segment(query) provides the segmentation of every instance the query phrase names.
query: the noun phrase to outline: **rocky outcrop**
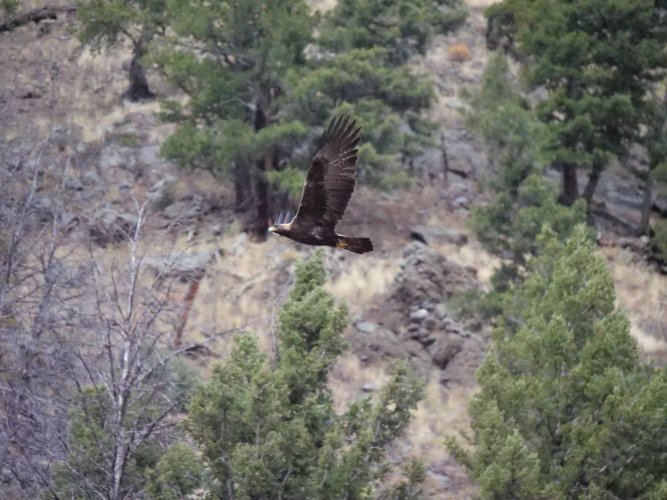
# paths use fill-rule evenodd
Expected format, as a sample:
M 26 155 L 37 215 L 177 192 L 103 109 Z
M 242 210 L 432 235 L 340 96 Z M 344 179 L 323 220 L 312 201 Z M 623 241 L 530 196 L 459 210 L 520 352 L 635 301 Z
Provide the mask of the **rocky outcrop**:
M 445 384 L 455 380 L 463 384 L 474 383 L 473 373 L 482 356 L 484 345 L 483 339 L 477 334 L 470 332 L 453 317 L 448 308 L 448 303 L 452 296 L 478 286 L 474 270 L 457 265 L 424 244 L 414 242 L 406 247 L 400 269 L 395 278 L 386 301 L 376 310 L 371 311 L 354 322 L 355 330 L 354 340 L 361 359 L 382 358 L 403 358 L 407 355 L 421 367 L 434 365 L 442 371 L 441 379 Z
M 432 250 L 420 243 L 414 242 L 407 246 L 404 252 L 400 270 L 394 281 L 389 293 L 390 299 L 397 304 L 409 307 L 426 303 L 436 304 L 451 298 L 455 294 L 476 287 L 476 281 L 475 272 L 448 261 L 444 256 Z
M 138 221 L 137 215 L 127 212 L 123 212 L 107 206 L 105 206 L 95 213 L 88 223 L 88 230 L 89 236 L 93 242 L 102 247 L 112 244 L 127 240 L 134 230 Z

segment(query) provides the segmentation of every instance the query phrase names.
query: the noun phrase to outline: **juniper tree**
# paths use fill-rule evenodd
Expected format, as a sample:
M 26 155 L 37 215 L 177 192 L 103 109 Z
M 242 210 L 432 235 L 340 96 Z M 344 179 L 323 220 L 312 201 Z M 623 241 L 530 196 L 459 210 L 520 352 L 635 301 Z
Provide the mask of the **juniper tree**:
M 585 206 L 581 201 L 569 208 L 557 204 L 557 187 L 544 175 L 547 164 L 542 151 L 546 138 L 545 126 L 527 105 L 524 98 L 513 88 L 504 56 L 498 54 L 490 62 L 485 72 L 481 89 L 468 96 L 473 108 L 467 118 L 469 126 L 480 133 L 490 151 L 493 173 L 488 185 L 492 198 L 489 203 L 475 208 L 471 225 L 484 248 L 503 259 L 503 264 L 493 278 L 494 292 L 502 292 L 513 282 L 520 280 L 527 260 L 536 251 L 536 238 L 546 224 L 564 240 L 576 224 L 585 220 Z
M 336 415 L 327 381 L 329 369 L 346 347 L 343 331 L 347 323 L 345 307 L 339 305 L 322 289 L 325 279 L 321 252 L 297 266 L 295 282 L 278 318 L 275 358 L 261 352 L 253 335 L 237 336 L 230 359 L 215 366 L 211 379 L 196 390 L 189 408 L 187 428 L 201 453 L 200 471 L 207 470 L 209 477 L 198 484 L 217 498 L 356 498 L 373 493 L 376 481 L 385 472 L 383 447 L 402 434 L 410 418 L 410 413 L 422 395 L 422 385 L 403 364 L 393 368 L 391 379 L 381 390 L 376 401 L 366 398 L 351 405 L 343 415 Z M 165 459 L 152 477 L 151 488 L 159 492 L 171 469 Z M 416 492 L 421 468 L 413 467 L 408 470 L 408 481 L 399 487 L 402 492 Z
M 538 256 L 528 263 L 528 276 L 505 304 L 490 349 L 478 372 L 480 391 L 469 406 L 473 433 L 470 452 L 449 439 L 449 448 L 468 469 L 480 488 L 480 497 L 501 499 L 580 498 L 662 498 L 667 492 L 667 473 L 664 462 L 667 451 L 667 435 L 664 431 L 667 403 L 667 370 L 643 365 L 639 359 L 637 347 L 629 332 L 629 321 L 614 305 L 614 286 L 604 260 L 597 255 L 584 227 L 579 225 L 567 241 L 562 242 L 553 231 L 545 230 L 538 239 Z

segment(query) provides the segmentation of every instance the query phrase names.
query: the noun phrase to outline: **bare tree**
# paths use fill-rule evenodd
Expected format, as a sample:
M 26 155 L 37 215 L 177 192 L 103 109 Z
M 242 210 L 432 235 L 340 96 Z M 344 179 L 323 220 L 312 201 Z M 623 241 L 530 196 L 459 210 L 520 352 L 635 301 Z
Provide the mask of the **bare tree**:
M 70 234 L 59 205 L 66 197 L 59 193 L 46 199 L 41 181 L 41 151 L 35 159 L 4 162 L 7 167 L 0 170 L 0 367 L 0 498 L 35 497 L 47 491 L 55 498 L 77 497 L 118 499 L 135 497 L 143 484 L 142 471 L 160 457 L 157 451 L 171 439 L 177 412 L 188 392 L 179 387 L 171 365 L 178 355 L 193 346 L 174 351 L 168 348 L 181 307 L 170 299 L 171 286 L 178 280 L 168 267 L 176 264 L 176 258 L 157 274 L 147 269 L 143 241 L 147 207 L 137 205 L 137 222 L 121 244 L 124 258 L 113 260 Z
M 0 492 L 3 496 L 14 497 L 34 493 L 38 488 L 47 486 L 52 453 L 57 451 L 66 425 L 66 405 L 57 397 L 62 387 L 60 381 L 72 365 L 68 350 L 61 344 L 57 331 L 68 321 L 67 312 L 77 293 L 71 286 L 75 280 L 63 269 L 58 251 L 63 235 L 50 199 L 38 190 L 42 171 L 42 157 L 50 142 L 48 137 L 33 156 L 18 147 L 10 149 L 3 143 L 0 174 L 0 465 Z

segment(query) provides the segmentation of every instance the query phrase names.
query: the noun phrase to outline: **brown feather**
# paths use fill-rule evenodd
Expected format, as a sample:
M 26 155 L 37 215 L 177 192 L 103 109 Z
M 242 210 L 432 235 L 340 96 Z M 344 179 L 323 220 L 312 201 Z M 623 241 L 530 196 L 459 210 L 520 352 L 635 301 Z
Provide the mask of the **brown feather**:
M 356 122 L 344 115 L 337 119 L 333 119 L 321 138 L 317 149 L 312 160 L 306 178 L 299 208 L 293 222 L 294 229 L 300 231 L 309 231 L 316 226 L 329 228 L 333 231 L 346 209 L 356 184 L 357 145 L 359 141 L 360 128 L 355 128 Z

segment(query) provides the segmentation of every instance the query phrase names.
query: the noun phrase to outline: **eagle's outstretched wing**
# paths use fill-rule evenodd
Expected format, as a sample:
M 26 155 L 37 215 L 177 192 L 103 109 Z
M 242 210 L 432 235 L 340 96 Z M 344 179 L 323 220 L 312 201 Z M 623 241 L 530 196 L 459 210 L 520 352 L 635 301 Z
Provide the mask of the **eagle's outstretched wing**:
M 343 215 L 348 204 L 356 184 L 356 177 L 357 147 L 360 129 L 355 127 L 356 122 L 345 115 L 338 118 L 334 118 L 322 136 L 309 168 L 306 178 L 300 204 L 292 225 L 303 228 L 315 226 L 327 227 L 334 231 L 336 225 Z

